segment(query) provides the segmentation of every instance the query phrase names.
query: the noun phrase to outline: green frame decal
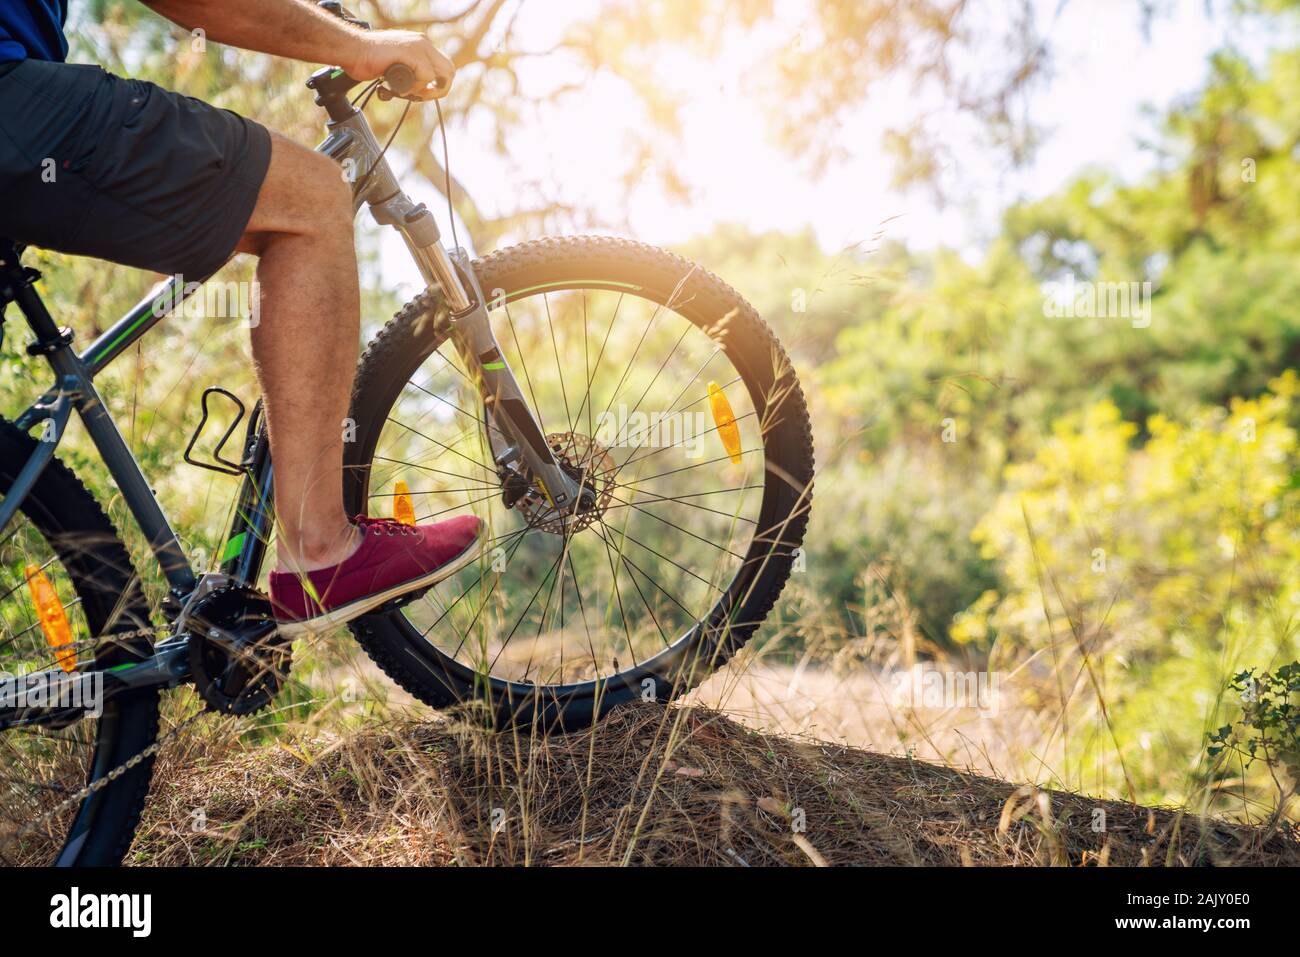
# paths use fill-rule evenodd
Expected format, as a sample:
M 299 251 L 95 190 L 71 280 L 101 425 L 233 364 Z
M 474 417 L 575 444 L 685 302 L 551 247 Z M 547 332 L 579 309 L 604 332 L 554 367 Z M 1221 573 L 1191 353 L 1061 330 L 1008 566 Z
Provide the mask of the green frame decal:
M 241 532 L 229 539 L 222 554 L 221 562 L 224 563 L 238 556 L 242 550 L 248 532 Z

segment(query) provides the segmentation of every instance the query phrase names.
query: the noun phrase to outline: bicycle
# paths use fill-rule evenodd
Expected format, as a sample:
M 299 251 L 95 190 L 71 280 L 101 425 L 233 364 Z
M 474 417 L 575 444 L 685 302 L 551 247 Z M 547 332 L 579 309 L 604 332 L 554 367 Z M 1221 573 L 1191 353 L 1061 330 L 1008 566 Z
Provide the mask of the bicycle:
M 632 699 L 669 702 L 716 669 L 749 639 L 779 598 L 805 534 L 813 479 L 812 439 L 805 400 L 785 352 L 755 310 L 719 278 L 668 252 L 630 241 L 596 237 L 537 240 L 472 261 L 460 247 L 447 251 L 432 213 L 403 192 L 363 112 L 371 96 L 402 97 L 414 78 L 400 63 L 349 100 L 359 83 L 337 67 L 317 70 L 306 83 L 329 118 L 320 151 L 353 171 L 354 207 L 399 232 L 428 286 L 371 340 L 356 371 L 343 482 L 349 511 L 415 521 L 470 508 L 487 522 L 488 540 L 480 558 L 444 583 L 350 623 L 351 633 L 390 679 L 435 709 L 479 700 L 496 727 L 579 728 Z M 0 862 L 90 865 L 119 864 L 139 822 L 158 751 L 161 690 L 191 683 L 211 711 L 241 715 L 264 709 L 284 684 L 293 650 L 278 637 L 270 603 L 258 586 L 274 530 L 273 470 L 259 400 L 248 417 L 239 459 L 221 454 L 246 411 L 234 394 L 211 386 L 184 460 L 242 478 L 234 517 L 216 570 L 195 569 L 95 388 L 94 377 L 159 323 L 156 289 L 79 354 L 44 306 L 14 243 L 0 242 L 0 333 L 7 305 L 16 304 L 35 337 L 26 351 L 47 361 L 56 381 L 14 421 L 0 420 L 0 703 Z M 55 453 L 75 410 L 147 543 L 169 593 L 152 609 L 127 549 L 98 502 Z M 206 461 L 192 457 L 214 393 L 234 400 L 239 413 Z M 173 303 L 186 298 L 174 277 L 159 289 Z

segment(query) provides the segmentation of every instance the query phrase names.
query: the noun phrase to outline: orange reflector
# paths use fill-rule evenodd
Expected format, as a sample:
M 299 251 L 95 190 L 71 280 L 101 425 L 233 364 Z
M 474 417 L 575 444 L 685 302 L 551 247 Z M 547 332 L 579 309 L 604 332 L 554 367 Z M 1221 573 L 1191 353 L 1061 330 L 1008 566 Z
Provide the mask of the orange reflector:
M 741 441 L 733 410 L 722 388 L 715 381 L 708 384 L 711 413 L 719 435 L 731 461 L 738 464 L 741 460 Z
M 394 519 L 406 525 L 416 525 L 416 518 L 409 487 L 405 481 L 399 480 L 395 483 L 394 506 Z
M 25 568 L 25 575 L 41 628 L 48 645 L 54 652 L 59 666 L 66 672 L 72 672 L 77 665 L 76 653 L 72 645 L 71 629 L 63 607 L 52 584 L 38 565 L 28 564 Z

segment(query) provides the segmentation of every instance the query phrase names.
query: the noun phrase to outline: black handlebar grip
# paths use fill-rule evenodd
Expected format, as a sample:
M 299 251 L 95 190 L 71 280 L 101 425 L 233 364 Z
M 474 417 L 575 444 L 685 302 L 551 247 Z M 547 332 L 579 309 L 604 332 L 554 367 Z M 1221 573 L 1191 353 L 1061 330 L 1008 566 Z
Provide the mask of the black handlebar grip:
M 384 72 L 384 81 L 387 87 L 395 94 L 400 96 L 411 92 L 416 82 L 415 74 L 410 67 L 399 63 L 391 66 Z

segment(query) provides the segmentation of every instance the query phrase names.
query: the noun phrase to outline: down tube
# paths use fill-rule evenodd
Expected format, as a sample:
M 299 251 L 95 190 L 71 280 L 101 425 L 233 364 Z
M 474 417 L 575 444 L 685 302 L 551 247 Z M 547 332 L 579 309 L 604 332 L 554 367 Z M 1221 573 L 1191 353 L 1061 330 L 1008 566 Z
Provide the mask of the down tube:
M 84 382 L 84 396 L 78 407 L 83 423 L 122 492 L 123 498 L 149 542 L 174 593 L 187 594 L 195 585 L 194 573 L 177 539 L 123 437 L 94 389 L 93 380 L 109 363 L 141 338 L 199 287 L 199 283 L 186 283 L 181 275 L 174 275 L 156 285 L 130 310 L 99 337 L 74 362 Z
M 90 380 L 85 375 L 76 405 L 84 425 L 131 513 L 142 530 L 159 562 L 164 575 L 175 592 L 183 595 L 193 588 L 195 581 L 192 569 L 135 458 Z M 58 368 L 58 356 L 52 358 Z

